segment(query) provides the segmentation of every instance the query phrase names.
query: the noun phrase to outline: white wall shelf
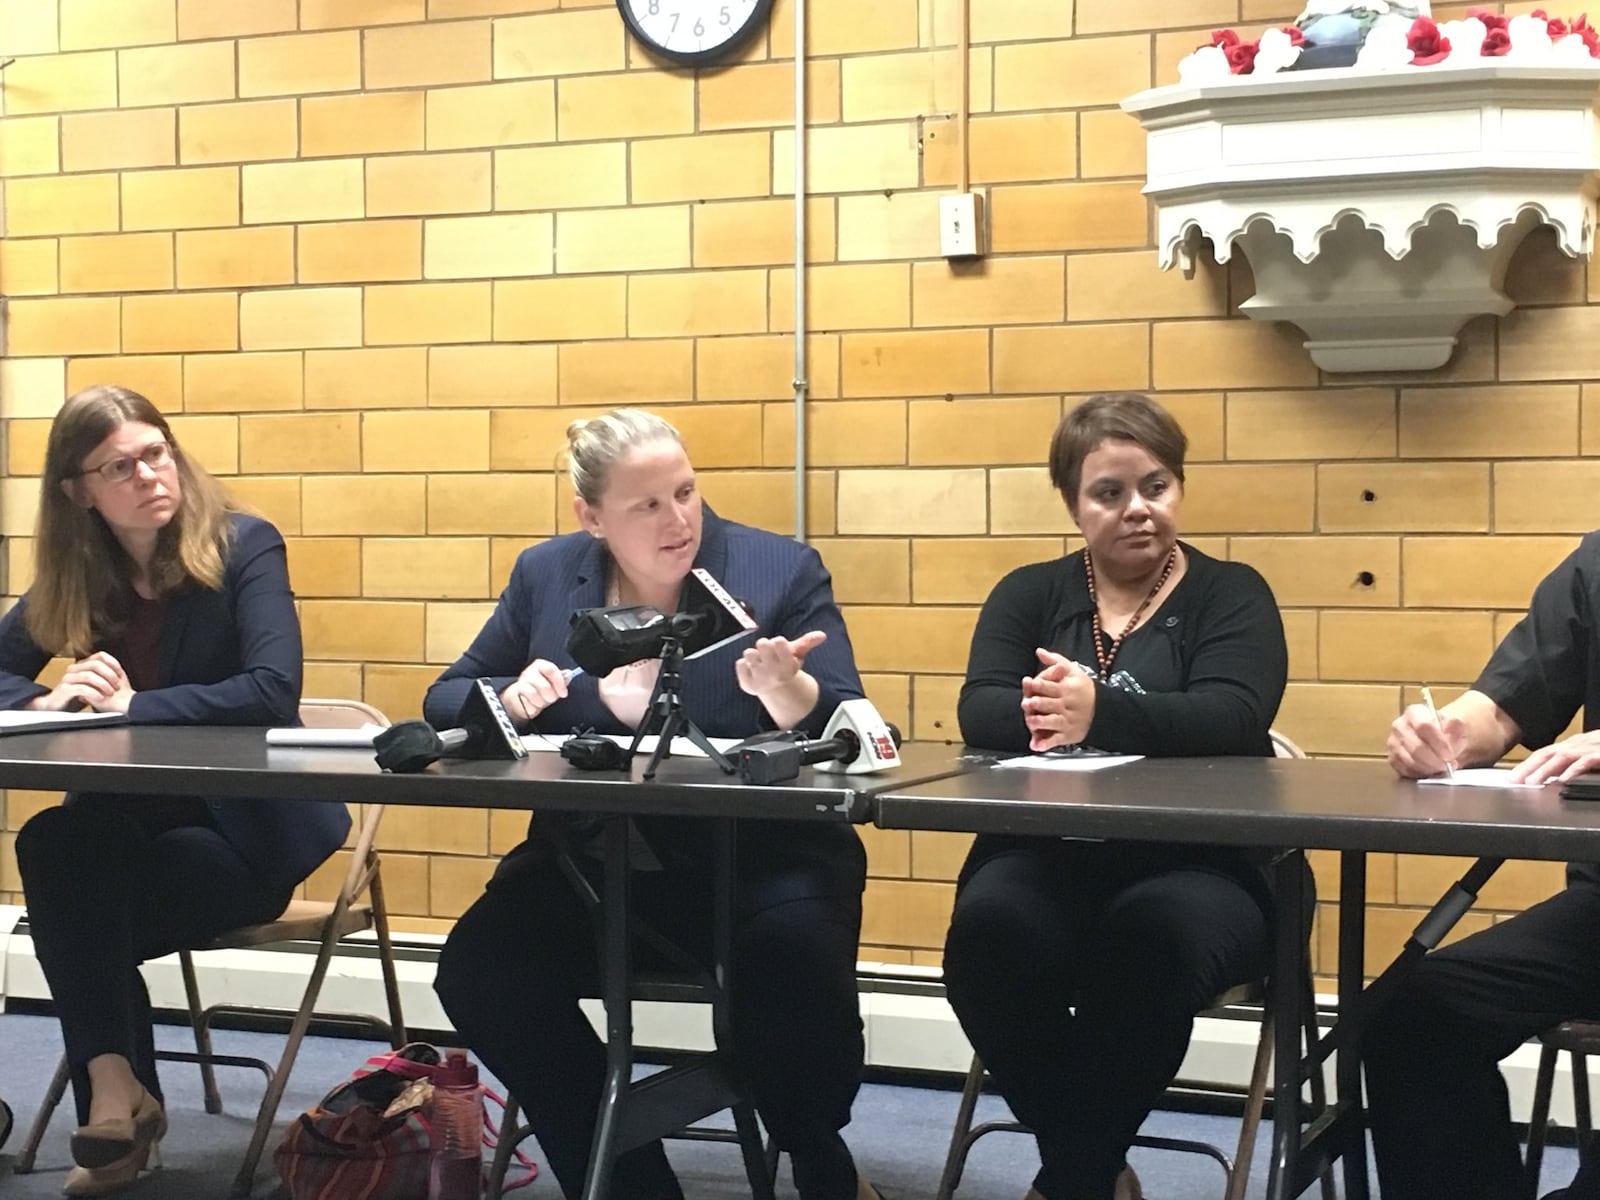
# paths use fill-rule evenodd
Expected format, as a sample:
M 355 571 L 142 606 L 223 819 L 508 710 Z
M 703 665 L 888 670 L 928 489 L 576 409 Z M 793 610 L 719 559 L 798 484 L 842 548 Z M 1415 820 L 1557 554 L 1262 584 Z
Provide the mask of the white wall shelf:
M 1122 102 L 1148 131 L 1148 194 L 1157 203 L 1159 265 L 1192 270 L 1197 241 L 1207 238 L 1219 263 L 1244 253 L 1255 275 L 1257 293 L 1240 308 L 1253 319 L 1293 322 L 1306 334 L 1306 346 L 1316 364 L 1329 372 L 1427 370 L 1449 361 L 1460 326 L 1479 314 L 1505 315 L 1514 306 L 1503 290 L 1506 268 L 1525 235 L 1543 223 L 1552 226 L 1564 253 L 1588 257 L 1592 250 L 1600 159 L 1595 107 L 1600 65 L 1521 66 L 1481 59 L 1387 72 L 1319 69 L 1148 89 Z

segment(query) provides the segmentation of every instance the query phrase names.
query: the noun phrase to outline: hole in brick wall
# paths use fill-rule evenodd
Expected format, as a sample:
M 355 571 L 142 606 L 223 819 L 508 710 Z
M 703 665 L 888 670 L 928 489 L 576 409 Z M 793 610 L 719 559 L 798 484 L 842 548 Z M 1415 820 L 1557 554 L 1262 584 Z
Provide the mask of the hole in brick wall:
M 1363 571 L 1358 573 L 1357 580 L 1358 584 L 1364 587 L 1372 587 L 1375 583 L 1375 575 L 1369 571 Z
M 1376 499 L 1376 493 L 1369 489 L 1361 491 L 1361 500 L 1366 503 L 1373 503 Z

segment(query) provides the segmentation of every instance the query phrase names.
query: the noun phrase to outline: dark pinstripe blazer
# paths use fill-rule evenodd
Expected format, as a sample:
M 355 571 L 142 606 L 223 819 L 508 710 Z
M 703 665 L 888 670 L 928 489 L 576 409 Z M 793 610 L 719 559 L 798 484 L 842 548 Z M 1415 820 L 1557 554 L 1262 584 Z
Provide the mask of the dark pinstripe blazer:
M 423 715 L 438 728 L 456 725 L 471 679 L 487 675 L 501 691 L 536 657 L 564 666 L 575 665 L 565 650 L 571 615 L 578 609 L 603 605 L 609 556 L 602 543 L 584 532 L 558 537 L 522 552 L 494 613 L 462 657 L 427 692 Z M 750 607 L 764 636 L 796 637 L 813 629 L 827 632 L 828 640 L 808 655 L 805 666 L 821 687 L 818 704 L 801 725 L 818 735 L 840 700 L 863 696 L 846 628 L 833 598 L 830 577 L 815 550 L 785 537 L 722 519 L 705 506 L 701 547 L 695 561 Z M 810 823 L 752 821 L 741 824 L 739 836 L 741 901 L 759 908 L 788 897 L 860 893 L 866 864 L 857 836 L 848 828 Z M 683 696 L 687 713 L 712 737 L 743 737 L 773 726 L 760 701 L 738 689 L 734 663 L 750 641 L 745 639 L 684 663 Z M 595 679 L 583 675 L 572 681 L 568 698 L 539 713 L 532 727 L 556 734 L 584 727 L 615 733 L 628 732 L 601 700 Z M 690 820 L 639 821 L 647 838 L 663 857 L 700 858 L 705 831 Z

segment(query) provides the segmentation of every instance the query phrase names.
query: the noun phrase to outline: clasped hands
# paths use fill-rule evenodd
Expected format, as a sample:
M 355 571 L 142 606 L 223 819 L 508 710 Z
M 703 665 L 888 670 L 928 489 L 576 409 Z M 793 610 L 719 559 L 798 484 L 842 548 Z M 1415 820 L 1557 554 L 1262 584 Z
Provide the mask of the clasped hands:
M 1441 711 L 1437 720 L 1427 706 L 1411 704 L 1392 725 L 1387 744 L 1387 756 L 1392 767 L 1404 778 L 1425 778 L 1443 774 L 1447 767 L 1459 766 L 1469 747 L 1469 725 L 1459 717 Z M 1541 784 L 1553 781 L 1563 782 L 1590 771 L 1600 770 L 1600 730 L 1575 735 L 1538 749 L 1513 768 L 1510 781 Z
M 735 665 L 738 684 L 743 691 L 762 700 L 777 721 L 789 715 L 792 723 L 804 717 L 816 703 L 817 684 L 802 668 L 806 656 L 828 638 L 824 631 L 812 631 L 792 640 L 783 637 L 761 638 L 743 652 Z M 499 696 L 512 719 L 530 720 L 568 694 L 568 681 L 562 669 L 547 659 L 534 659 Z
M 1061 746 L 1075 745 L 1085 740 L 1093 720 L 1096 699 L 1095 678 L 1075 661 L 1047 649 L 1039 648 L 1035 652 L 1043 668 L 1037 675 L 1023 678 L 1021 707 L 1030 736 L 1030 750 L 1039 753 Z
M 64 673 L 60 682 L 47 694 L 36 698 L 27 706 L 33 710 L 68 711 L 81 704 L 98 712 L 116 712 L 126 714 L 135 692 L 119 662 L 111 655 L 102 651 L 94 653 L 71 664 Z

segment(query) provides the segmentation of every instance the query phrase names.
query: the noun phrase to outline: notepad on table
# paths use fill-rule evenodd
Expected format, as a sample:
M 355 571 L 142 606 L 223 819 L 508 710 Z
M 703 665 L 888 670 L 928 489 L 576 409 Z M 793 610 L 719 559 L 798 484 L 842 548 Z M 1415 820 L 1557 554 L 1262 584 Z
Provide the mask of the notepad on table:
M 1023 769 L 1068 772 L 1093 772 L 1138 761 L 1145 756 L 1139 755 L 1053 755 L 1048 754 L 1030 755 L 998 761 L 995 765 L 1001 768 Z
M 1525 789 L 1537 790 L 1545 785 L 1541 783 L 1511 782 L 1512 768 L 1485 767 L 1480 768 L 1456 769 L 1453 776 L 1440 776 L 1421 779 L 1418 783 L 1428 786 Z
M 95 726 L 124 724 L 128 719 L 125 714 L 113 712 L 107 713 L 89 711 L 71 712 L 32 710 L 0 710 L 0 735 L 53 731 Z
M 281 746 L 327 748 L 373 749 L 375 736 L 385 727 L 372 723 L 365 723 L 358 727 L 342 728 L 314 728 L 290 727 L 269 729 L 266 733 L 266 741 L 269 746 Z

